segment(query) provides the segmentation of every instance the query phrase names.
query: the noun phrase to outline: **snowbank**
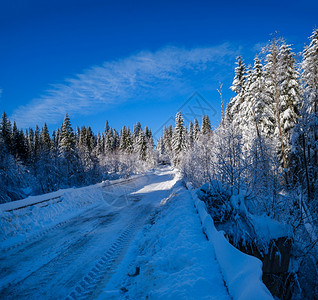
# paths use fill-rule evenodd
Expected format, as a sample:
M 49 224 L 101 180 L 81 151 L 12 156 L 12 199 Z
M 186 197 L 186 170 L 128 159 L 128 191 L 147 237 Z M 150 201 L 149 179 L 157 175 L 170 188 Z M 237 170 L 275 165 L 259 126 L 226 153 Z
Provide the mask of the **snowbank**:
M 55 192 L 37 196 L 32 196 L 21 200 L 0 204 L 0 234 L 1 248 L 7 248 L 39 233 L 50 229 L 58 224 L 74 217 L 86 210 L 97 205 L 105 204 L 109 206 L 114 206 L 114 195 L 119 196 L 127 193 L 127 186 L 124 187 L 121 183 L 126 182 L 132 182 L 132 185 L 139 186 L 147 181 L 147 176 L 142 176 L 136 175 L 129 179 L 122 179 L 111 181 L 107 181 L 86 187 L 78 188 L 72 188 L 61 190 Z M 108 198 L 111 199 L 108 203 Z
M 222 232 L 218 232 L 215 227 L 211 216 L 207 214 L 206 206 L 203 201 L 199 200 L 194 189 L 193 191 L 191 184 L 188 184 L 189 191 L 190 190 L 203 226 L 204 231 L 215 250 L 216 256 L 220 266 L 231 296 L 235 299 L 242 299 L 246 300 L 253 299 L 273 299 L 270 293 L 262 281 L 262 262 L 257 258 L 244 254 L 229 243 Z

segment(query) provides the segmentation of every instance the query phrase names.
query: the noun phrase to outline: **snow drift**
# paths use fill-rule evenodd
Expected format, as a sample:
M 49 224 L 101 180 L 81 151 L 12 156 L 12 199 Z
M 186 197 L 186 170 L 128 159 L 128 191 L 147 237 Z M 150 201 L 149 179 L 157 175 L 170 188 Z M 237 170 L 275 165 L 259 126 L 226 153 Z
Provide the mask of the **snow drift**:
M 224 277 L 230 293 L 234 299 L 250 300 L 257 299 L 273 299 L 270 293 L 262 281 L 262 262 L 256 258 L 243 253 L 230 244 L 225 238 L 223 233 L 217 231 L 210 215 L 208 215 L 204 202 L 198 199 L 195 190 L 193 190 L 191 184 L 188 184 L 188 188 L 190 189 L 194 202 L 202 223 L 204 231 L 215 250 L 216 256 L 221 268 Z

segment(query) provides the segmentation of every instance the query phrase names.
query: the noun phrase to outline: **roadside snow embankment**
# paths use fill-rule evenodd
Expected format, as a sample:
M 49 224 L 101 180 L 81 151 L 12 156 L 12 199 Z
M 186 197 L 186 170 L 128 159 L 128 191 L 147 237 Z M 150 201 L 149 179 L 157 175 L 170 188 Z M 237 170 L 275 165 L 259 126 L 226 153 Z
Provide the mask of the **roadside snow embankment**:
M 31 196 L 25 199 L 2 204 L 0 204 L 0 236 L 1 248 L 6 248 L 21 242 L 28 238 L 53 227 L 62 222 L 65 222 L 73 217 L 90 208 L 102 204 L 107 204 L 107 197 L 118 196 L 127 192 L 127 189 L 122 184 L 133 181 L 137 186 L 142 184 L 145 180 L 146 176 L 134 176 L 127 180 L 123 179 L 108 181 L 86 187 L 78 188 L 71 188 L 37 196 Z
M 204 202 L 199 199 L 198 198 L 196 193 L 189 184 L 188 186 L 194 200 L 196 208 L 200 217 L 204 231 L 215 250 L 216 258 L 219 263 L 228 288 L 231 296 L 235 299 L 249 300 L 258 299 L 274 299 L 262 281 L 262 262 L 256 258 L 243 253 L 230 244 L 225 238 L 223 233 L 216 230 L 212 218 L 207 212 Z

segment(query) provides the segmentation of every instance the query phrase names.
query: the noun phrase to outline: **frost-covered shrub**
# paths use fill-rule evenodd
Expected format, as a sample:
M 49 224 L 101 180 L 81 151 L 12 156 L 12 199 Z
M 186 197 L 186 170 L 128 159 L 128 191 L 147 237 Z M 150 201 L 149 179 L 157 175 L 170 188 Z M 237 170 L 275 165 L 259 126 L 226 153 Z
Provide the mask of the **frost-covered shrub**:
M 229 193 L 225 190 L 220 182 L 214 180 L 213 182 L 207 183 L 202 186 L 198 192 L 199 198 L 204 201 L 208 209 L 209 214 L 211 215 L 215 223 L 222 223 L 228 221 L 231 217 L 233 209 L 230 203 L 230 197 Z
M 239 247 L 251 248 L 255 247 L 255 242 L 258 238 L 251 220 L 249 217 L 245 204 L 245 195 L 241 194 L 231 195 L 230 189 L 226 189 L 219 181 L 214 180 L 203 185 L 198 191 L 198 197 L 203 201 L 204 201 L 208 209 L 208 213 L 212 216 L 217 229 L 224 231 L 226 236 L 233 245 Z M 265 242 L 263 246 L 263 241 L 260 241 L 258 247 L 263 251 L 267 246 Z

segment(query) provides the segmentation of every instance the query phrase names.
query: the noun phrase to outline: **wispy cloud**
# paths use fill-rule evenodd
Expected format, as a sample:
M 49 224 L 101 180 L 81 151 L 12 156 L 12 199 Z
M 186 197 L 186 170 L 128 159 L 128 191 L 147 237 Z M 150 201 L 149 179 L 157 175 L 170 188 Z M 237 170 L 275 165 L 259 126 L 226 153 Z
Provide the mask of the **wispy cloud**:
M 71 78 L 65 80 L 62 84 L 54 85 L 39 98 L 35 99 L 25 106 L 21 106 L 15 110 L 10 119 L 17 121 L 20 127 L 33 127 L 35 123 L 41 124 L 45 123 L 54 124 L 61 121 L 66 112 L 73 115 L 93 114 L 96 110 L 100 111 L 127 101 L 143 101 L 150 98 L 160 101 L 168 96 L 192 92 L 191 79 L 195 74 L 202 73 L 212 75 L 218 67 L 228 63 L 230 57 L 234 57 L 236 52 L 228 43 L 213 47 L 201 47 L 189 49 L 174 47 L 166 47 L 155 52 L 144 51 L 123 59 L 107 62 L 100 66 L 95 66 Z

